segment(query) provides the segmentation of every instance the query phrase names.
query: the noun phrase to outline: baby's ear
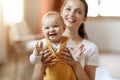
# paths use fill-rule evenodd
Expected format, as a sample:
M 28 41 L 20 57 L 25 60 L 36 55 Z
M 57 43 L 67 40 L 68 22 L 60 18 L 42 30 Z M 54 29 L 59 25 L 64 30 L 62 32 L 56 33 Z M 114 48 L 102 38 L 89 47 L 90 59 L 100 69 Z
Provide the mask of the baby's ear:
M 66 27 L 67 26 L 63 26 L 63 30 L 65 31 Z

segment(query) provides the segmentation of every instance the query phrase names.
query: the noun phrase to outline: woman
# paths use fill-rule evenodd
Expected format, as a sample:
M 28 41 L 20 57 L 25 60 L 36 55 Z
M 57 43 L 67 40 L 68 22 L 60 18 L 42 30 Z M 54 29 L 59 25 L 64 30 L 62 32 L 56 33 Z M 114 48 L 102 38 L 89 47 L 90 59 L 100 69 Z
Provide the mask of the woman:
M 76 61 L 71 57 L 69 53 L 66 55 L 63 54 L 61 57 L 65 59 L 66 61 L 60 63 L 67 64 L 71 65 L 74 71 L 74 72 L 76 75 L 77 80 L 95 80 L 95 76 L 96 68 L 98 65 L 98 50 L 95 44 L 87 40 L 87 35 L 84 29 L 84 23 L 87 19 L 87 15 L 88 7 L 86 2 L 84 1 L 86 0 L 66 0 L 61 9 L 61 14 L 67 27 L 64 35 L 67 35 L 69 37 L 71 45 L 74 46 L 75 46 L 80 43 L 84 45 L 85 50 L 83 54 L 82 59 L 83 63 L 80 61 Z M 47 57 L 51 54 L 44 56 L 42 60 L 42 64 L 40 65 L 41 64 L 39 64 L 35 66 L 35 71 L 38 71 L 38 72 L 36 73 L 41 73 L 36 75 L 40 78 L 37 80 L 42 80 L 44 74 L 44 70 L 46 67 L 47 66 L 53 65 L 56 63 L 49 63 L 49 61 L 53 60 Z M 42 70 L 40 72 L 38 70 Z M 40 67 L 41 66 L 41 69 Z

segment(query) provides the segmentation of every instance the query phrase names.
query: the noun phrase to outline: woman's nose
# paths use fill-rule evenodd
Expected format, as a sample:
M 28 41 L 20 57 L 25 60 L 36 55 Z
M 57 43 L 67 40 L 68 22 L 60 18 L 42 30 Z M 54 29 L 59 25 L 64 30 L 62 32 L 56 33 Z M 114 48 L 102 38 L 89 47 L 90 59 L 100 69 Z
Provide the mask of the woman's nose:
M 74 10 L 71 10 L 69 13 L 69 14 L 72 18 L 74 15 Z

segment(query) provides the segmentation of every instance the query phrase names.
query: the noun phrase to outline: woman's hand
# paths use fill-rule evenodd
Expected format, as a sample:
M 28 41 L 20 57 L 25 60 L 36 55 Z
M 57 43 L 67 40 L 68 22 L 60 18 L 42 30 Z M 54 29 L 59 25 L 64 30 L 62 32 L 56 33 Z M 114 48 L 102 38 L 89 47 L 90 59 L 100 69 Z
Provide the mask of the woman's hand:
M 56 62 L 52 62 L 52 60 L 56 57 L 50 55 L 53 54 L 48 48 L 47 48 L 43 50 L 43 54 L 41 60 L 43 66 L 50 66 L 56 64 Z
M 60 62 L 63 64 L 66 64 L 71 65 L 76 76 L 77 80 L 89 80 L 89 79 L 86 73 L 82 67 L 79 61 L 75 61 L 72 56 L 70 52 L 66 47 L 61 53 L 60 57 L 64 60 Z
M 60 56 L 63 60 L 59 63 L 67 64 L 71 65 L 73 68 L 75 66 L 77 62 L 74 60 L 68 48 L 66 48 L 61 52 Z

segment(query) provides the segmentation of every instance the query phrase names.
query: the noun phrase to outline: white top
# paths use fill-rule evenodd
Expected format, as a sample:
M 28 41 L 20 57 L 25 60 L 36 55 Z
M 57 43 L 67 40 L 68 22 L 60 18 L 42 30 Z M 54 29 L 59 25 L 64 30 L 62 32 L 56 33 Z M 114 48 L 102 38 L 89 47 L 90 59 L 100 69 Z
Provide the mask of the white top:
M 82 67 L 84 68 L 85 65 L 88 65 L 99 66 L 99 52 L 97 46 L 92 42 L 86 39 L 83 39 L 82 43 L 84 46 L 85 50 L 83 54 L 79 56 L 73 55 L 73 58 L 81 63 Z M 74 48 L 78 45 L 80 44 L 74 45 L 76 44 L 71 44 L 71 42 L 68 42 L 69 46 L 71 45 L 73 46 L 70 46 Z
M 71 52 L 72 55 L 75 60 L 80 62 L 83 68 L 84 68 L 85 65 L 88 65 L 99 66 L 99 54 L 97 46 L 92 42 L 88 40 L 84 39 L 82 42 L 82 44 L 84 44 L 85 51 L 84 52 L 81 56 L 79 56 L 73 55 L 75 54 Z M 36 56 L 34 55 L 36 51 L 34 50 L 30 57 L 30 62 L 33 64 L 39 63 L 41 59 L 41 56 Z M 67 47 L 71 47 L 75 48 L 77 45 L 72 44 L 69 40 L 66 46 Z M 40 40 L 44 42 L 44 48 L 46 46 L 46 42 L 45 39 Z

